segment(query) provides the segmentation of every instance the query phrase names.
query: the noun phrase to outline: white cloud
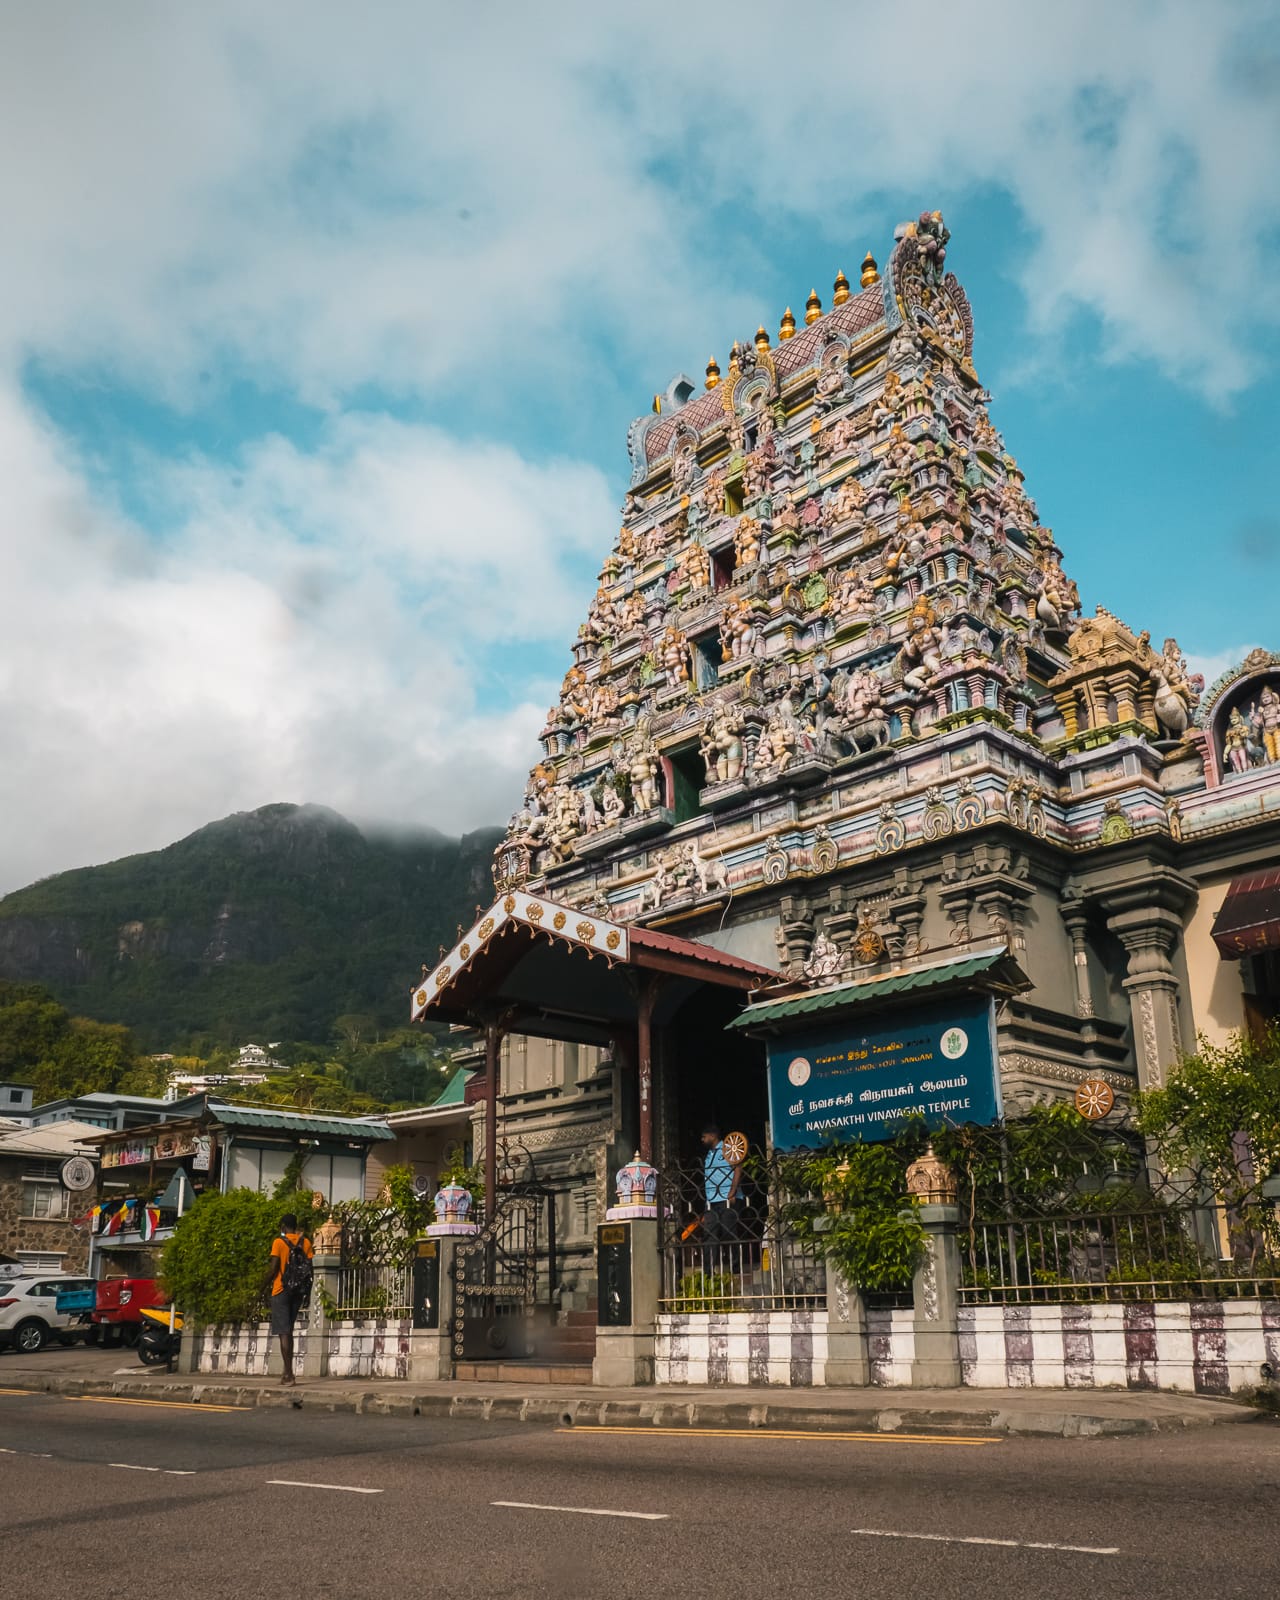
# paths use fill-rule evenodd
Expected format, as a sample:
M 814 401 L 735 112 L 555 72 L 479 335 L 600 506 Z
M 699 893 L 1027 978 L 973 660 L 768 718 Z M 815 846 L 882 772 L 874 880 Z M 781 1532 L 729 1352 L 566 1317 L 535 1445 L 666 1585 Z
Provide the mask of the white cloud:
M 710 346 L 707 325 L 749 332 L 760 309 L 746 290 L 783 230 L 887 250 L 865 227 L 890 191 L 944 206 L 992 189 L 1009 196 L 1024 226 L 1007 259 L 1024 292 L 1038 370 L 1082 310 L 1098 318 L 1103 359 L 1139 359 L 1216 400 L 1256 378 L 1280 313 L 1271 260 L 1280 213 L 1274 4 L 1086 0 L 1069 7 L 919 3 L 910 11 L 844 1 L 807 7 L 780 33 L 777 8 L 742 0 L 661 11 L 593 5 L 429 7 L 418 3 L 228 0 L 214 6 L 85 3 L 10 8 L 0 62 L 0 483 L 0 887 L 76 862 L 159 844 L 221 812 L 282 798 L 317 799 L 359 815 L 458 827 L 501 817 L 518 791 L 550 685 L 503 681 L 532 646 L 567 646 L 616 515 L 598 472 L 565 459 L 536 466 L 511 449 L 347 410 L 369 391 L 402 395 L 462 430 L 473 391 L 497 401 L 489 415 L 540 410 L 551 434 L 564 407 L 657 382 Z M 316 449 L 264 437 L 235 461 L 144 462 L 154 537 L 122 514 L 22 398 L 19 376 L 31 360 L 197 410 L 203 375 L 246 377 L 330 411 Z
M 592 585 L 578 556 L 613 515 L 602 477 L 567 462 L 534 467 L 506 448 L 462 446 L 434 432 L 374 419 L 345 419 L 306 458 L 279 441 L 264 444 L 234 472 L 197 462 L 165 473 L 157 491 L 174 504 L 175 533 L 162 544 L 95 502 L 55 438 L 0 389 L 0 640 L 0 747 L 11 755 L 0 768 L 0 892 L 58 868 L 155 846 L 230 810 L 283 798 L 322 800 L 358 818 L 414 820 L 455 831 L 503 819 L 521 788 L 551 687 L 510 676 L 504 702 L 489 711 L 475 693 L 481 669 L 523 641 L 558 644 L 571 637 Z
M 1045 6 L 917 4 L 909 46 L 894 8 L 817 3 L 780 40 L 776 9 L 742 1 L 685 8 L 677 27 L 651 11 L 572 4 L 454 8 L 448 16 L 414 3 L 178 6 L 134 5 L 23 8 L 9 21 L 0 77 L 0 124 L 8 154 L 0 184 L 8 247 L 0 258 L 0 350 L 121 361 L 182 393 L 193 372 L 220 354 L 320 398 L 372 380 L 417 391 L 491 359 L 565 378 L 587 331 L 604 332 L 624 354 L 703 347 L 707 304 L 747 312 L 736 263 L 752 253 L 756 215 L 846 238 L 877 195 L 908 190 L 929 204 L 992 186 L 1013 197 L 1029 233 L 1009 254 L 1039 336 L 1060 331 L 1081 308 L 1100 317 L 1107 356 L 1141 358 L 1218 398 L 1236 391 L 1258 373 L 1257 329 L 1275 322 L 1271 251 L 1280 209 L 1280 164 L 1264 159 L 1280 138 L 1273 2 L 1206 10 L 1197 0 Z

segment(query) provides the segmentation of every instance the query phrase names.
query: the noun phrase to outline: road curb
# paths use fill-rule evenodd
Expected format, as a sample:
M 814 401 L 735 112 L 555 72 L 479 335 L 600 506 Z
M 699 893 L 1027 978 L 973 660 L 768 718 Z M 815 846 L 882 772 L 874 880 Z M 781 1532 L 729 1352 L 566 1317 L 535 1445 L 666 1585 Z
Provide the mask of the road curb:
M 284 1388 L 215 1379 L 83 1379 L 54 1376 L 25 1384 L 34 1391 L 69 1396 L 151 1400 L 163 1402 L 515 1423 L 740 1430 L 789 1429 L 806 1432 L 940 1433 L 1073 1438 L 1137 1436 L 1258 1420 L 1259 1414 L 1246 1407 L 1222 1403 L 1220 1409 L 1133 1416 L 1111 1416 L 1084 1411 L 1022 1410 L 997 1404 L 975 1411 L 886 1405 L 873 1410 L 816 1409 L 755 1400 L 682 1401 L 665 1398 L 626 1400 L 551 1397 L 527 1393 L 415 1393 L 410 1387 L 400 1390 Z

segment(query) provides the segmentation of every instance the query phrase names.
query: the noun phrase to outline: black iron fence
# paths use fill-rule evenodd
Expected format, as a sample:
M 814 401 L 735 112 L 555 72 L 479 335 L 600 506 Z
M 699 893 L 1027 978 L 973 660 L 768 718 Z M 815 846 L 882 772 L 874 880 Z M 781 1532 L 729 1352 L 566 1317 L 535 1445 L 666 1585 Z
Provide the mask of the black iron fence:
M 1232 1208 L 1217 1202 L 1184 1202 L 1141 1211 L 1093 1213 L 1071 1216 L 974 1220 L 959 1234 L 963 1266 L 962 1300 L 968 1303 L 1101 1302 L 1238 1298 L 1280 1295 L 1280 1251 L 1276 1247 L 1276 1215 L 1268 1201 Z
M 662 1257 L 662 1310 L 676 1313 L 809 1310 L 826 1306 L 826 1265 L 820 1251 L 798 1238 L 786 1218 L 784 1197 L 765 1166 L 744 1174 L 732 1205 L 715 1192 L 709 1202 L 702 1166 L 664 1171 L 659 1183 L 660 1230 Z

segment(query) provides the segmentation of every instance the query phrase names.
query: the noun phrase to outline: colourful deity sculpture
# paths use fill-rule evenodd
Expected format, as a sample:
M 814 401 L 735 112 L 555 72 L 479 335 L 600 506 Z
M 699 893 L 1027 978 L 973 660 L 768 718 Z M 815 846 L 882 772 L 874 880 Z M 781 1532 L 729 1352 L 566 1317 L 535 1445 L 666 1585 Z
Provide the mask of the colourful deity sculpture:
M 726 659 L 735 662 L 749 659 L 753 653 L 757 632 L 751 602 L 745 597 L 728 607 L 721 621 L 720 630 L 721 643 Z
M 680 564 L 680 573 L 693 592 L 705 590 L 710 586 L 711 570 L 710 556 L 704 546 L 695 541 L 689 543 L 682 553 Z
M 1268 684 L 1261 690 L 1255 711 L 1255 724 L 1260 732 L 1267 762 L 1280 762 L 1280 696 L 1272 685 Z
M 897 660 L 904 686 L 923 692 L 942 670 L 935 614 L 931 605 L 922 598 L 913 608 L 908 620 L 909 634 L 898 653 Z
M 667 687 L 673 689 L 678 688 L 690 681 L 690 662 L 688 642 L 684 635 L 673 626 L 669 626 L 663 636 L 659 648 L 659 658 Z
M 735 565 L 739 568 L 753 565 L 759 561 L 762 547 L 762 541 L 760 524 L 755 518 L 743 515 L 739 520 L 735 534 Z
M 706 767 L 708 785 L 735 781 L 741 776 L 744 756 L 741 717 L 733 708 L 719 705 L 704 724 L 700 747 Z
M 649 813 L 659 805 L 659 784 L 660 764 L 656 747 L 652 743 L 640 741 L 631 747 L 628 762 L 628 774 L 634 807 L 637 814 Z
M 855 566 L 843 571 L 837 580 L 830 604 L 833 614 L 840 620 L 868 620 L 873 616 L 875 608 L 875 590 L 861 570 Z

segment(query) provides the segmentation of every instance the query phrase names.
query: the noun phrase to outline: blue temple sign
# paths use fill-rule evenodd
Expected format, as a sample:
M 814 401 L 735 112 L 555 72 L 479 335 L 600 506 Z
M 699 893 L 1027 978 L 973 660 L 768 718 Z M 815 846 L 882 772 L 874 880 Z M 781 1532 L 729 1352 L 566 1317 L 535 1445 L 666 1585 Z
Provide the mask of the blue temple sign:
M 907 1118 L 923 1118 L 930 1127 L 998 1121 L 1000 1107 L 993 999 L 985 995 L 969 995 L 908 1011 L 868 1014 L 815 1030 L 770 1040 L 768 1054 L 769 1094 L 774 1148 L 783 1152 L 838 1143 L 881 1141 L 893 1137 Z

